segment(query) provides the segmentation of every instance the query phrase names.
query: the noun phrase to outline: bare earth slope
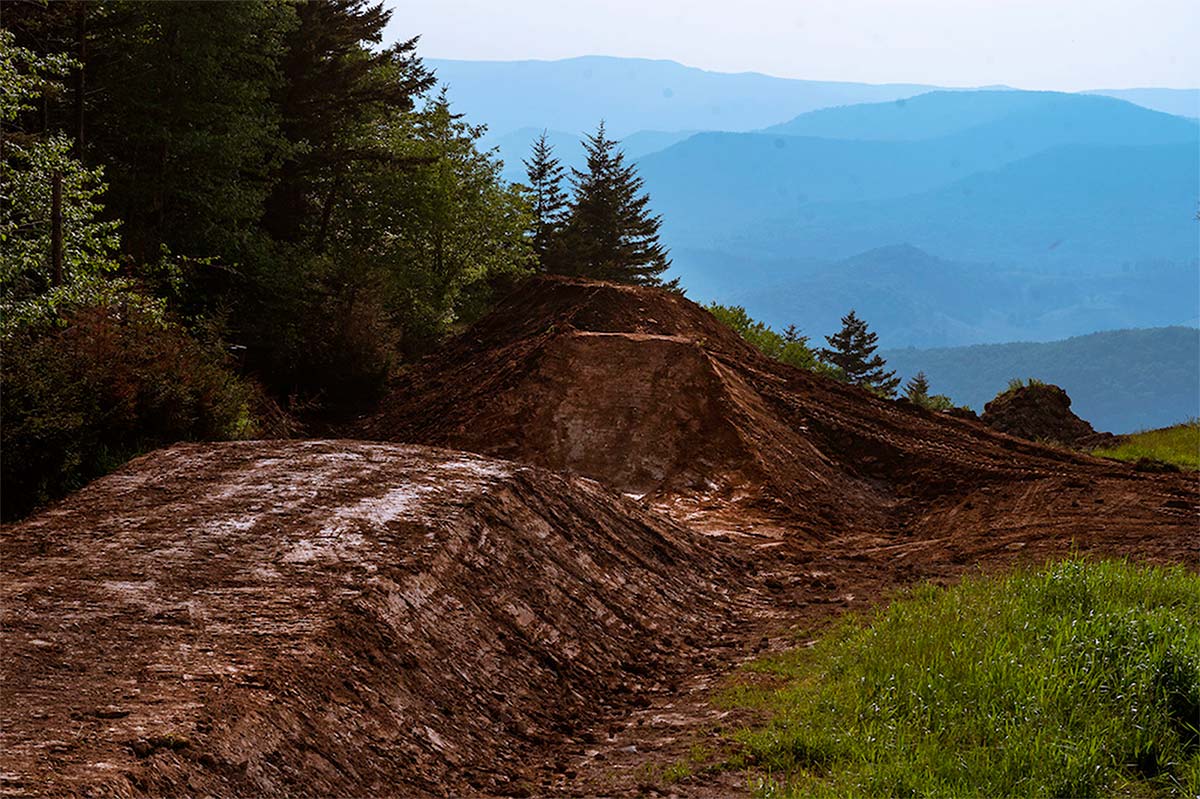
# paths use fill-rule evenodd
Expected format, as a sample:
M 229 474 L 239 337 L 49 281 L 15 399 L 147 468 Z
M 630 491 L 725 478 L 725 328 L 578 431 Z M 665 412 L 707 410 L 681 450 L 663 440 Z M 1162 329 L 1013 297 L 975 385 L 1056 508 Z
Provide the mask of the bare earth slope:
M 650 498 L 657 506 L 701 527 L 732 525 L 739 519 L 780 525 L 794 537 L 812 540 L 878 535 L 931 537 L 993 535 L 1048 526 L 1085 540 L 1115 523 L 1146 532 L 1194 532 L 1196 485 L 1190 478 L 1150 478 L 1131 469 L 997 433 L 984 425 L 877 398 L 863 391 L 773 361 L 752 348 L 693 302 L 661 290 L 562 278 L 535 278 L 521 287 L 491 315 L 441 351 L 406 372 L 381 411 L 354 431 L 364 437 L 450 446 L 576 472 Z
M 333 440 L 176 446 L 141 458 L 48 511 L 4 530 L 0 718 L 0 794 L 435 795 L 522 792 L 531 750 L 555 744 L 621 696 L 646 692 L 698 638 L 716 635 L 732 609 L 718 575 L 742 571 L 703 541 L 589 482 L 467 454 L 409 446 Z

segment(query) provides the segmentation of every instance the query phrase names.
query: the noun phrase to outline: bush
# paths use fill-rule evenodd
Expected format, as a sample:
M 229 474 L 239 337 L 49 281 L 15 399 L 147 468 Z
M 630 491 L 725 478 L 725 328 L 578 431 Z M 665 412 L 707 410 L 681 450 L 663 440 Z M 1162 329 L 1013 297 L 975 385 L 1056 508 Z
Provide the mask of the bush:
M 760 661 L 753 668 L 785 680 L 782 689 L 744 688 L 730 698 L 736 703 L 766 708 L 775 718 L 765 727 L 743 733 L 743 760 L 773 774 L 764 791 L 794 796 L 1194 796 L 1200 788 L 1200 629 L 1200 577 L 1181 569 L 1137 567 L 1125 563 L 1069 561 L 1036 573 L 1022 572 L 1004 579 L 969 579 L 949 590 L 925 586 L 878 612 L 869 624 L 851 618 L 814 647 Z
M 3 340 L 0 445 L 4 453 L 0 468 L 0 514 L 12 519 L 111 470 L 132 456 L 180 440 L 241 438 L 255 434 L 252 412 L 258 400 L 258 392 L 231 372 L 217 348 L 198 343 L 180 326 L 164 321 L 158 312 L 133 295 L 112 294 L 105 301 L 34 316 L 20 324 L 6 325 Z
M 743 306 L 725 306 L 714 302 L 705 307 L 717 320 L 734 330 L 746 341 L 770 357 L 783 363 L 799 368 L 818 372 L 841 380 L 840 371 L 818 360 L 808 345 L 808 337 L 799 334 L 794 327 L 789 327 L 784 334 L 780 334 L 767 325 L 751 318 Z

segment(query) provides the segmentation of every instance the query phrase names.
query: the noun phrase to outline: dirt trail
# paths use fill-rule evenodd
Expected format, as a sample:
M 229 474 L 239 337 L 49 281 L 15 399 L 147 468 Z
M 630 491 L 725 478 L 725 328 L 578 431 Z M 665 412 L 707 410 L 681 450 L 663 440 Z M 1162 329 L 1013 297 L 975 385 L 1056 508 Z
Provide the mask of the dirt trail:
M 142 458 L 35 518 L 5 530 L 3 545 L 3 689 L 0 704 L 0 792 L 9 794 L 434 795 L 537 792 L 534 755 L 618 705 L 665 690 L 698 643 L 718 635 L 740 615 L 726 580 L 745 569 L 708 543 L 588 482 L 462 453 L 364 442 L 335 441 L 180 446 Z
M 545 277 L 529 282 L 477 326 L 401 376 L 382 410 L 349 433 L 387 441 L 270 442 L 177 447 L 145 456 L 40 515 L 2 531 L 0 793 L 110 794 L 611 796 L 658 791 L 717 797 L 745 792 L 742 775 L 722 774 L 674 787 L 655 783 L 653 772 L 739 722 L 708 703 L 710 693 L 743 659 L 790 645 L 847 609 L 863 608 L 918 580 L 954 581 L 964 572 L 1081 553 L 1200 565 L 1200 487 L 1194 474 L 1155 474 L 1006 436 L 979 424 L 892 402 L 768 360 L 688 300 L 664 291 Z

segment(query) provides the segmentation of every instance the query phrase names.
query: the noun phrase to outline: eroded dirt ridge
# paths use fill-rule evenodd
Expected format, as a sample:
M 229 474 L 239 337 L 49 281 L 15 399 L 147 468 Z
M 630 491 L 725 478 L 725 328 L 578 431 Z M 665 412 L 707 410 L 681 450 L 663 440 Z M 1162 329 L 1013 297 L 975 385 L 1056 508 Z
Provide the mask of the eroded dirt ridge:
M 341 441 L 180 446 L 141 458 L 32 520 L 5 530 L 3 554 L 3 693 L 0 707 L 1 789 L 7 793 L 216 793 L 224 795 L 400 795 L 522 792 L 532 748 L 557 743 L 611 702 L 647 691 L 699 638 L 713 634 L 731 618 L 725 575 L 740 571 L 708 544 L 591 483 L 467 454 L 415 447 Z
M 1194 529 L 1195 480 L 1143 478 L 1125 467 L 1001 434 L 979 423 L 889 401 L 768 359 L 692 302 L 662 290 L 546 276 L 527 282 L 476 327 L 404 374 L 381 411 L 355 429 L 358 436 L 456 447 L 580 473 L 648 498 L 655 506 L 699 527 L 776 526 L 795 538 L 823 541 L 857 535 L 944 536 L 1031 530 L 1046 524 L 1085 540 L 1112 521 L 1133 526 L 1160 525 L 1177 531 Z M 1118 499 L 1100 509 L 1108 492 Z

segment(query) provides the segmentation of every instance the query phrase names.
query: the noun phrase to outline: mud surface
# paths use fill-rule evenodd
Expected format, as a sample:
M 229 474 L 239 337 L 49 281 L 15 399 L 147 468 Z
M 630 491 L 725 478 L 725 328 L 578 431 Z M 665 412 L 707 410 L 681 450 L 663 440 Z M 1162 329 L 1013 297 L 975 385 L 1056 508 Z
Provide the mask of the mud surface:
M 661 291 L 560 279 L 529 282 L 472 330 L 401 376 L 379 414 L 356 425 L 353 435 L 391 441 L 274 442 L 178 447 L 146 456 L 31 520 L 4 529 L 0 793 L 295 795 L 728 796 L 746 793 L 746 775 L 719 772 L 672 785 L 655 776 L 698 744 L 719 749 L 727 731 L 748 720 L 713 706 L 711 694 L 748 657 L 810 640 L 837 614 L 881 602 L 905 585 L 1079 553 L 1198 565 L 1200 493 L 1195 474 L 1154 474 L 1000 433 L 982 424 L 887 401 L 766 359 L 692 303 Z
M 356 441 L 179 446 L 138 460 L 36 518 L 5 530 L 3 546 L 3 689 L 0 698 L 1 790 L 6 793 L 329 795 L 519 794 L 539 789 L 531 753 L 564 740 L 610 707 L 664 688 L 697 643 L 720 631 L 734 615 L 726 579 L 742 570 L 701 539 L 588 482 L 461 453 Z

